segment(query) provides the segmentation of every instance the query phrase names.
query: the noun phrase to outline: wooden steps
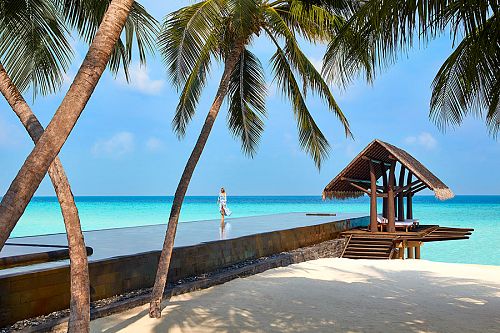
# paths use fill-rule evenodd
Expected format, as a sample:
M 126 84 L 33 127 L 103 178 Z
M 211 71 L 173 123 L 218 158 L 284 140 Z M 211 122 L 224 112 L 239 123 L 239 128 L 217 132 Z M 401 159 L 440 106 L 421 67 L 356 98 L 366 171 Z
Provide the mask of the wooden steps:
M 390 259 L 391 252 L 393 248 L 393 238 L 385 237 L 370 238 L 356 235 L 352 235 L 348 237 L 347 244 L 341 257 L 345 258 L 358 259 Z

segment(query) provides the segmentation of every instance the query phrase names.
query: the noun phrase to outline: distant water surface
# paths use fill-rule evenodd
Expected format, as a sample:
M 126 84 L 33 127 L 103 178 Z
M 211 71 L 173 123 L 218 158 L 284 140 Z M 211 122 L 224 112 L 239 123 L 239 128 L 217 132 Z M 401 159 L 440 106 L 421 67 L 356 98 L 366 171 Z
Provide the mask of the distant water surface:
M 500 196 L 461 196 L 442 202 L 431 196 L 416 196 L 414 200 L 414 217 L 420 219 L 422 224 L 435 224 L 452 227 L 473 227 L 475 231 L 469 240 L 426 243 L 421 250 L 423 258 L 436 261 L 500 265 Z M 92 230 L 166 223 L 169 215 L 172 197 L 93 197 L 77 197 L 76 200 L 84 230 Z M 341 201 L 333 200 L 324 201 L 318 196 L 229 196 L 227 205 L 233 212 L 232 217 L 237 217 L 292 212 L 369 212 L 368 197 Z M 57 233 L 65 231 L 58 203 L 56 197 L 34 197 L 11 236 L 13 237 Z M 216 197 L 200 196 L 186 197 L 181 214 L 181 222 L 219 218 Z

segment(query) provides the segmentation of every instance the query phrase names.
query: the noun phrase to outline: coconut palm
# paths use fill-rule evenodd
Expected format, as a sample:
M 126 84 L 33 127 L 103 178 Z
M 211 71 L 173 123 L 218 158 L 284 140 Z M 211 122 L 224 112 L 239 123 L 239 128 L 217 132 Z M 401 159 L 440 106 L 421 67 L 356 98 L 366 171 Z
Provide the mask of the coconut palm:
M 468 115 L 484 118 L 490 135 L 496 138 L 500 127 L 500 7 L 498 0 L 366 0 L 330 44 L 324 58 L 324 75 L 345 85 L 357 74 L 363 73 L 368 81 L 372 81 L 378 71 L 395 62 L 400 53 L 406 53 L 416 43 L 425 46 L 436 37 L 449 33 L 454 47 L 453 51 L 441 66 L 432 83 L 432 94 L 430 102 L 430 118 L 442 129 L 459 126 Z
M 87 55 L 69 91 L 58 110 L 49 133 L 45 132 L 25 101 L 18 88 L 13 82 L 17 82 L 21 90 L 31 86 L 34 92 L 51 92 L 62 83 L 62 70 L 66 70 L 70 55 L 69 45 L 65 39 L 66 30 L 56 8 L 57 4 L 52 1 L 29 0 L 25 1 L 5 1 L 0 4 L 0 54 L 11 73 L 13 80 L 0 65 L 0 90 L 20 119 L 37 145 L 34 152 L 28 158 L 0 204 L 0 248 L 2 248 L 50 165 L 51 177 L 60 201 L 67 232 L 71 263 L 71 300 L 70 331 L 89 331 L 89 290 L 87 260 L 77 209 L 64 171 L 56 156 L 74 124 L 89 98 L 113 52 L 129 12 L 134 2 L 130 0 L 114 0 L 101 16 L 103 22 L 98 30 Z M 128 58 L 125 54 L 122 63 Z M 60 135 L 59 141 L 53 139 Z M 55 164 L 51 164 L 55 158 Z
M 10 0 L 0 3 L 0 59 L 5 59 L 14 79 L 12 80 L 0 61 L 0 90 L 36 144 L 43 132 L 43 128 L 21 94 L 20 89 L 32 88 L 34 96 L 40 92 L 44 94 L 55 91 L 61 85 L 63 76 L 71 57 L 71 49 L 66 39 L 67 28 L 76 28 L 81 36 L 89 40 L 96 31 L 109 2 L 92 2 L 88 0 L 55 2 L 44 0 L 34 0 L 14 1 Z M 89 308 L 89 284 L 87 258 L 78 212 L 66 175 L 57 156 L 48 171 L 59 201 L 66 228 L 70 253 L 71 298 L 68 331 L 88 332 L 90 319 Z M 140 4 L 134 3 L 126 24 L 127 43 L 118 40 L 112 56 L 111 68 L 115 73 L 121 64 L 126 74 L 130 60 L 133 39 L 136 39 L 141 62 L 145 62 L 144 53 L 151 49 L 156 30 L 156 20 L 149 15 Z
M 322 77 L 302 51 L 298 42 L 299 36 L 310 42 L 320 42 L 328 40 L 330 30 L 344 22 L 343 17 L 350 9 L 338 1 L 319 1 L 315 4 L 297 0 L 268 2 L 264 0 L 204 0 L 180 9 L 167 17 L 159 37 L 160 49 L 174 85 L 182 90 L 173 121 L 173 127 L 178 136 L 182 137 L 189 122 L 194 115 L 199 97 L 204 87 L 213 61 L 219 61 L 225 65 L 216 94 L 193 150 L 188 160 L 175 193 L 150 305 L 150 317 L 161 317 L 160 305 L 165 286 L 181 206 L 191 178 L 222 104 L 227 96 L 228 105 L 227 124 L 233 135 L 241 140 L 243 153 L 254 156 L 262 132 L 267 111 L 265 106 L 266 92 L 263 69 L 260 60 L 249 48 L 254 40 L 261 35 L 265 36 L 276 51 L 270 60 L 274 74 L 274 81 L 291 103 L 298 129 L 300 146 L 312 157 L 318 168 L 330 149 L 328 142 L 311 115 L 306 104 L 306 91 L 311 91 L 321 97 L 343 126 L 347 137 L 351 135 L 347 121 Z

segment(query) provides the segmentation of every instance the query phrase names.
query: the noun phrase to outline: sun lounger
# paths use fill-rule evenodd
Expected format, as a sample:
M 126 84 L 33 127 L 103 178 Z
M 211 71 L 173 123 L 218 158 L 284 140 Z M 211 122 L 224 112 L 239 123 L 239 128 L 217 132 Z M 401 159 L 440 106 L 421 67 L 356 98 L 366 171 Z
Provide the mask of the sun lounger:
M 395 226 L 396 228 L 405 229 L 405 231 L 408 231 L 413 228 L 419 224 L 419 220 L 417 219 L 406 219 L 403 221 L 398 221 L 396 217 L 395 220 Z M 378 223 L 381 227 L 381 231 L 383 230 L 383 226 L 388 224 L 388 219 L 380 215 L 377 215 L 377 221 Z

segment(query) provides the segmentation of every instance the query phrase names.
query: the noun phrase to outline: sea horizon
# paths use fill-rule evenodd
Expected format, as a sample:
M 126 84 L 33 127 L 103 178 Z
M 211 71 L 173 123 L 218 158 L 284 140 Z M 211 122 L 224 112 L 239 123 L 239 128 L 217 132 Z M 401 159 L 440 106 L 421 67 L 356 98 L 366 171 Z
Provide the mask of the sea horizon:
M 262 195 L 256 194 L 240 194 L 236 195 L 231 195 L 227 197 L 321 197 L 321 195 L 313 194 L 286 194 L 282 195 L 278 194 L 266 194 Z M 97 195 L 99 194 L 93 195 L 74 195 L 75 198 L 90 197 L 148 197 L 175 197 L 172 195 Z M 455 197 L 478 196 L 500 197 L 500 194 L 455 194 Z M 57 195 L 36 195 L 31 198 L 57 198 Z M 187 195 L 184 197 L 217 197 L 217 195 Z M 435 197 L 435 194 L 418 194 L 418 193 L 413 196 L 416 197 Z M 3 198 L 0 196 L 0 200 Z

